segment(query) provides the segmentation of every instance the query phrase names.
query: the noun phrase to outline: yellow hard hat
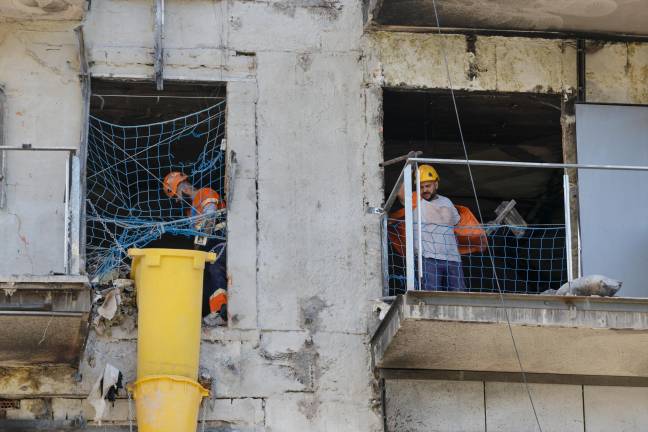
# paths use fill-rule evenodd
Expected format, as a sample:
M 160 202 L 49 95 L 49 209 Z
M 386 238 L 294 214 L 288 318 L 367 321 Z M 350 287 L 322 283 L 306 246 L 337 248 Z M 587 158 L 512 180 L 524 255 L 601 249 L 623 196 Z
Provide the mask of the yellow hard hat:
M 439 181 L 439 176 L 435 168 L 430 165 L 420 165 L 419 170 L 420 182 L 422 183 L 428 181 Z

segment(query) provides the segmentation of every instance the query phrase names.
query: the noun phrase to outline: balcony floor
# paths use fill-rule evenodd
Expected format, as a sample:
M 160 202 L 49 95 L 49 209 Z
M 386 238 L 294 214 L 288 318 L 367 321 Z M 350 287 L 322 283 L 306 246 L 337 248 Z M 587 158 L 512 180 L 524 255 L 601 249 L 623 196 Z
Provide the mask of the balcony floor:
M 431 292 L 410 292 L 397 299 L 371 339 L 374 364 L 380 370 L 421 371 L 443 371 L 449 376 L 466 373 L 500 374 L 503 378 L 511 374 L 519 375 L 520 368 L 515 353 L 506 317 L 507 312 L 524 370 L 535 377 L 535 381 L 556 381 L 556 376 L 588 376 L 604 383 L 622 382 L 631 386 L 633 379 L 648 386 L 648 312 L 648 299 L 550 296 L 504 294 L 504 308 L 498 294 Z

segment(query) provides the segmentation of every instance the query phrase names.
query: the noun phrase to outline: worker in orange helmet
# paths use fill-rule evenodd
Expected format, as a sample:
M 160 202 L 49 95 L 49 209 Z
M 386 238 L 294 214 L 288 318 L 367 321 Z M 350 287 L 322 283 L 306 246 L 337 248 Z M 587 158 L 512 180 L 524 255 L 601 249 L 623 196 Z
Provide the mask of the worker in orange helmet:
M 211 188 L 207 187 L 195 189 L 188 180 L 188 176 L 181 172 L 174 171 L 167 174 L 164 179 L 164 192 L 170 198 L 176 198 L 180 200 L 185 196 L 192 199 L 191 216 L 215 212 L 220 209 L 225 209 L 225 202 L 220 198 L 220 194 Z
M 199 243 L 198 238 L 206 239 L 206 237 L 197 237 L 196 243 L 201 249 L 212 250 L 222 245 L 221 252 L 214 264 L 205 264 L 203 283 L 203 317 L 206 323 L 213 325 L 225 324 L 227 320 L 227 279 L 225 263 L 226 261 L 224 244 L 218 240 L 211 240 Z M 186 174 L 178 171 L 174 171 L 167 174 L 163 181 L 163 188 L 166 195 L 170 198 L 182 199 L 187 198 L 191 199 L 191 208 L 188 216 L 194 216 L 213 213 L 225 208 L 225 203 L 221 198 L 219 193 L 208 187 L 197 189 L 189 182 Z M 203 231 L 208 228 L 206 223 L 213 223 L 213 218 L 202 218 L 196 224 L 196 229 Z

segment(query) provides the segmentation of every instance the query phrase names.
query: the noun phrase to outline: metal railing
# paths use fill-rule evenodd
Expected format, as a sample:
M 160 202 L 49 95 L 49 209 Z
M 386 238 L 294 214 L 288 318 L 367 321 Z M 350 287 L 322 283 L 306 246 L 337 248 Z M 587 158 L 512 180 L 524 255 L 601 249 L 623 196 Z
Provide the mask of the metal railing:
M 570 169 L 640 171 L 648 171 L 645 166 L 574 164 L 424 158 L 412 154 L 383 163 L 383 166 L 405 160 L 405 165 L 381 210 L 382 260 L 384 295 L 389 296 L 409 290 L 444 290 L 531 293 L 539 293 L 547 289 L 555 289 L 574 278 L 574 260 L 580 262 L 580 246 L 574 251 L 570 204 Z M 495 223 L 473 226 L 453 226 L 436 223 L 426 223 L 421 214 L 423 206 L 414 204 L 413 191 L 420 197 L 421 187 L 418 164 L 487 166 L 496 167 L 520 167 L 536 169 L 563 169 L 564 225 L 523 225 Z M 389 211 L 396 201 L 401 185 L 408 192 L 402 196 L 403 218 L 390 217 Z
M 63 152 L 67 153 L 67 157 L 65 161 L 64 228 L 64 235 L 63 242 L 64 272 L 68 275 L 76 275 L 80 274 L 80 257 L 81 253 L 80 240 L 80 226 L 81 184 L 80 161 L 77 154 L 78 149 L 74 147 L 34 147 L 29 144 L 24 144 L 21 146 L 0 146 L 0 154 L 9 151 L 50 152 Z M 0 176 L 0 180 L 4 181 L 5 172 L 3 171 Z M 4 157 L 0 157 L 0 160 L 4 160 Z

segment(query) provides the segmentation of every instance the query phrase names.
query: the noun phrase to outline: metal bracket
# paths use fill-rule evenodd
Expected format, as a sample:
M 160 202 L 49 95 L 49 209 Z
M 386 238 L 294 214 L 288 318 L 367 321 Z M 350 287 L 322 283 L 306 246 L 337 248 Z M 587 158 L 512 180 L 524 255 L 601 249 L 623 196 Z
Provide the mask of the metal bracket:
M 163 44 L 164 38 L 164 0 L 156 0 L 155 5 L 155 51 L 154 68 L 156 87 L 158 91 L 163 91 L 163 79 L 164 57 L 164 48 Z
M 372 207 L 368 206 L 366 211 L 368 214 L 383 215 L 385 212 L 383 208 L 377 207 Z

